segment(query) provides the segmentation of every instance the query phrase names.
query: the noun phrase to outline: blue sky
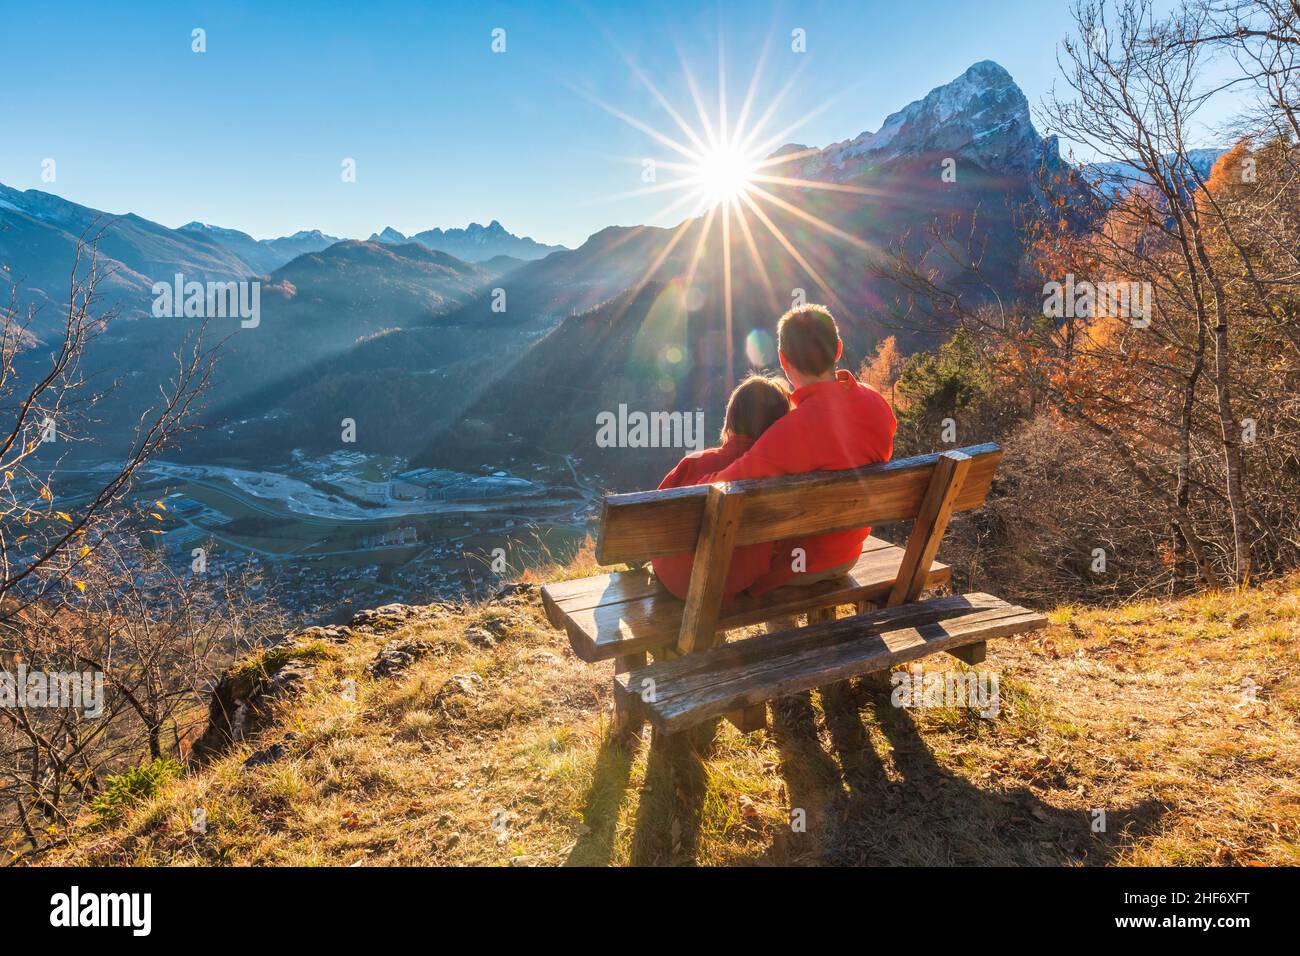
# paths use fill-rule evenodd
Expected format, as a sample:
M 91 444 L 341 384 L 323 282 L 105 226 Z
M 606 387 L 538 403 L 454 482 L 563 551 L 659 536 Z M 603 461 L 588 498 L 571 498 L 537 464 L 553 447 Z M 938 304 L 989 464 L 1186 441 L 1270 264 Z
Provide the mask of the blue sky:
M 109 212 L 134 212 L 172 227 L 196 219 L 268 237 L 308 228 L 360 238 L 389 225 L 406 232 L 498 219 L 513 232 L 574 246 L 604 225 L 677 222 L 681 215 L 656 218 L 664 196 L 614 198 L 640 187 L 641 157 L 673 158 L 670 152 L 591 101 L 594 96 L 666 132 L 673 124 L 628 64 L 634 62 L 683 114 L 694 115 L 682 65 L 687 63 L 712 106 L 718 85 L 718 44 L 725 50 L 729 100 L 736 110 L 766 42 L 771 43 L 755 101 L 762 108 L 795 77 L 769 128 L 774 132 L 821 108 L 791 139 L 819 146 L 877 128 L 885 116 L 984 58 L 1002 63 L 1036 104 L 1056 79 L 1055 46 L 1070 27 L 1065 0 L 836 2 L 492 3 L 366 3 L 8 3 L 0 45 L 7 85 L 0 182 L 19 188 L 40 188 Z M 807 53 L 791 52 L 790 31 L 806 30 Z M 41 161 L 57 160 L 57 182 L 41 183 Z M 191 52 L 191 30 L 206 30 L 207 53 Z M 357 182 L 341 182 L 342 159 L 356 159 Z M 506 53 L 491 52 L 492 29 L 506 30 Z

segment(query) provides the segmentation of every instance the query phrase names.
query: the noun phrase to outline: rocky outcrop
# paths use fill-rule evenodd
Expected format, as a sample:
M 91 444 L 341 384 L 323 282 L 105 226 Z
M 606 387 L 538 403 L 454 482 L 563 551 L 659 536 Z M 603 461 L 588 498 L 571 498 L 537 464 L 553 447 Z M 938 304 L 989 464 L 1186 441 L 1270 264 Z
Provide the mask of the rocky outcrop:
M 311 676 L 316 662 L 328 655 L 319 639 L 296 640 L 292 638 L 235 665 L 224 673 L 212 693 L 206 729 L 190 746 L 186 759 L 190 765 L 202 765 L 226 752 L 232 745 L 253 736 L 272 722 L 277 704 L 297 697 Z
M 290 744 L 298 738 L 297 734 L 291 732 L 285 735 L 282 741 L 276 742 L 267 747 L 257 750 L 244 761 L 243 768 L 249 769 L 274 763 L 282 759 L 288 754 L 289 750 L 286 745 Z
M 349 625 L 352 629 L 379 633 L 401 627 L 422 618 L 435 617 L 449 610 L 450 606 L 442 603 L 420 606 L 393 603 L 376 608 L 361 610 L 355 614 Z
M 334 645 L 346 644 L 357 636 L 385 634 L 421 620 L 435 618 L 449 610 L 445 603 L 422 606 L 391 604 L 358 612 L 347 625 L 311 626 L 287 635 L 283 639 L 232 665 L 220 678 L 210 697 L 207 727 L 186 747 L 182 744 L 182 757 L 191 765 L 202 765 L 226 753 L 234 744 L 248 740 L 272 724 L 278 707 L 299 695 L 313 675 L 318 663 L 335 655 Z M 372 677 L 381 678 L 397 676 L 416 659 L 434 648 L 423 640 L 386 643 L 367 670 Z M 269 748 L 252 755 L 249 767 L 273 761 L 283 755 Z

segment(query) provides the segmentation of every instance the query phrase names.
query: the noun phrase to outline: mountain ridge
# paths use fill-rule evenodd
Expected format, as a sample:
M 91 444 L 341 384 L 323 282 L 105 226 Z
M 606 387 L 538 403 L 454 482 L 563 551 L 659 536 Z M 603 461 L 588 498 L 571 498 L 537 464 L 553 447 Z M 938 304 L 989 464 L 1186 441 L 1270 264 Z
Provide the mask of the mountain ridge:
M 284 265 L 299 255 L 317 251 L 342 240 L 323 233 L 319 230 L 301 230 L 291 235 L 263 240 L 258 240 L 242 231 L 195 221 L 179 226 L 178 231 L 207 236 L 239 255 L 259 272 L 267 274 Z
M 66 305 L 71 272 L 78 242 L 96 243 L 100 281 L 97 290 L 103 309 L 135 317 L 146 315 L 151 287 L 155 281 L 171 281 L 178 271 L 197 281 L 225 281 L 251 278 L 258 270 L 229 248 L 208 236 L 174 230 L 133 213 L 115 214 L 85 206 L 36 189 L 20 190 L 0 184 L 0 285 L 1 292 L 15 287 L 20 304 L 38 309 L 38 320 L 31 330 L 38 338 L 59 327 L 58 315 Z M 89 268 L 89 256 L 84 254 L 77 273 L 83 280 Z
M 392 243 L 415 242 L 434 250 L 449 253 L 469 262 L 480 262 L 502 255 L 524 260 L 536 260 L 567 247 L 560 245 L 546 245 L 526 236 L 518 236 L 506 230 L 498 220 L 494 219 L 486 226 L 471 221 L 466 228 L 432 228 L 407 236 L 390 226 L 370 236 L 369 241 Z

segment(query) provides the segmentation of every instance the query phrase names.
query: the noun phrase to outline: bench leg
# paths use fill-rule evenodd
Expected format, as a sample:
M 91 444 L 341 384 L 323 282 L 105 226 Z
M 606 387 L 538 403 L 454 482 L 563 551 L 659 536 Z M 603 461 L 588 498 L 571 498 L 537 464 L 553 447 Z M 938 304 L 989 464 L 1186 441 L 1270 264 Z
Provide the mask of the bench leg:
M 734 726 L 742 733 L 746 734 L 767 729 L 767 707 L 765 702 L 728 712 L 724 715 L 726 720 Z
M 891 689 L 890 669 L 886 669 L 866 674 L 859 678 L 859 685 L 864 689 L 874 693 L 887 692 Z M 856 613 L 863 614 L 878 609 L 879 605 L 875 602 L 865 601 L 859 601 L 856 607 Z
M 743 733 L 750 733 L 767 728 L 767 710 L 766 703 L 761 703 L 731 711 L 725 715 L 726 719 Z
M 712 719 L 678 734 L 666 735 L 666 739 L 688 734 L 692 745 L 699 756 L 706 756 L 711 752 L 720 718 Z M 674 659 L 683 656 L 675 646 L 666 645 L 655 649 L 651 653 L 656 662 Z M 747 708 L 734 713 L 739 719 L 744 720 L 743 714 L 747 712 Z M 731 720 L 734 715 L 728 714 L 726 718 Z
M 640 652 L 632 654 L 621 656 L 615 658 L 615 674 L 619 674 L 626 673 L 636 668 L 643 667 L 647 665 L 647 656 L 645 652 Z
M 849 681 L 844 680 L 817 689 L 821 700 L 823 711 L 842 708 L 852 699 Z M 808 611 L 807 622 L 809 626 L 826 621 L 837 619 L 839 611 L 838 606 L 832 606 Z
M 987 654 L 987 642 L 981 641 L 952 649 L 948 653 L 969 665 L 973 666 L 985 661 Z
M 639 734 L 643 724 L 642 720 L 629 711 L 624 704 L 620 703 L 621 698 L 616 693 L 614 697 L 613 732 L 619 735 Z M 621 674 L 646 665 L 648 656 L 643 652 L 615 657 L 615 674 Z

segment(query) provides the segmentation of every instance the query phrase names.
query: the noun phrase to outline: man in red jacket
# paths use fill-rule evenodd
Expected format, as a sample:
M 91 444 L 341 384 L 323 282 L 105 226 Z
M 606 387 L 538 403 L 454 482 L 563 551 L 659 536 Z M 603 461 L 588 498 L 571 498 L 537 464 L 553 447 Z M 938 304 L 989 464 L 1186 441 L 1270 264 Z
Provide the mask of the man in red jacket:
M 829 470 L 842 470 L 890 460 L 897 421 L 882 395 L 858 382 L 850 372 L 835 368 L 844 348 L 830 310 L 821 305 L 807 305 L 789 311 L 778 321 L 778 349 L 781 366 L 794 389 L 791 412 L 774 423 L 740 457 L 722 469 L 695 479 L 700 484 Z M 749 585 L 750 593 L 761 593 L 784 584 L 807 584 L 851 569 L 871 528 L 858 528 L 782 542 L 775 548 L 770 571 Z

